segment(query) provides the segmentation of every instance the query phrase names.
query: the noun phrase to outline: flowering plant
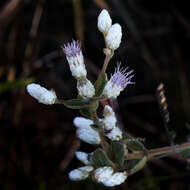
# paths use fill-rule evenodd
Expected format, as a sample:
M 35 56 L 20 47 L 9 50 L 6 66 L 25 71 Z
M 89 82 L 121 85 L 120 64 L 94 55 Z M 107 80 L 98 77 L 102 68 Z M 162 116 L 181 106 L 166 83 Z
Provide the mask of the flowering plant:
M 113 56 L 116 49 L 120 46 L 122 35 L 121 26 L 117 23 L 112 25 L 112 20 L 109 14 L 106 10 L 102 10 L 98 18 L 98 29 L 104 36 L 106 48 L 104 49 L 105 59 L 102 69 L 94 85 L 90 80 L 87 79 L 87 72 L 85 67 L 83 55 L 81 49 L 81 44 L 77 41 L 73 41 L 61 47 L 66 56 L 72 75 L 77 81 L 78 98 L 70 100 L 61 100 L 57 98 L 56 93 L 52 90 L 48 90 L 38 84 L 31 83 L 26 87 L 29 94 L 41 103 L 48 105 L 57 104 L 63 104 L 67 107 L 73 109 L 79 109 L 79 110 L 83 117 L 75 117 L 73 123 L 76 128 L 76 134 L 79 139 L 87 143 L 98 146 L 94 152 L 88 153 L 77 151 L 76 156 L 85 166 L 72 170 L 69 174 L 69 178 L 74 181 L 83 180 L 89 177 L 98 182 L 106 186 L 113 187 L 122 183 L 131 175 L 142 169 L 149 160 L 165 156 L 172 153 L 183 153 L 183 155 L 187 154 L 190 146 L 190 144 L 186 143 L 181 145 L 177 145 L 173 147 L 167 147 L 156 149 L 148 150 L 138 138 L 134 138 L 125 132 L 121 130 L 117 124 L 117 119 L 111 106 L 105 105 L 103 109 L 102 117 L 99 117 L 97 110 L 101 101 L 108 99 L 116 99 L 125 88 L 130 84 L 135 84 L 131 81 L 133 77 L 133 70 L 128 70 L 128 68 L 122 68 L 120 63 L 116 68 L 114 73 L 108 81 L 106 70 L 110 60 Z

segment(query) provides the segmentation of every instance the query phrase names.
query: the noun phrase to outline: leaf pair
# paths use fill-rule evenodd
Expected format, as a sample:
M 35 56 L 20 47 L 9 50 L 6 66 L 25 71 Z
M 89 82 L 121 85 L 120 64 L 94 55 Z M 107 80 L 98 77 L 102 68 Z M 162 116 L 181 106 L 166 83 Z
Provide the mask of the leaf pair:
M 105 152 L 101 149 L 100 148 L 95 151 L 92 158 L 92 164 L 97 168 L 99 167 L 110 166 L 114 168 L 122 168 L 123 164 L 124 166 L 125 154 L 126 152 L 125 147 L 122 143 L 118 142 L 112 142 L 110 146 L 109 157 L 108 156 Z

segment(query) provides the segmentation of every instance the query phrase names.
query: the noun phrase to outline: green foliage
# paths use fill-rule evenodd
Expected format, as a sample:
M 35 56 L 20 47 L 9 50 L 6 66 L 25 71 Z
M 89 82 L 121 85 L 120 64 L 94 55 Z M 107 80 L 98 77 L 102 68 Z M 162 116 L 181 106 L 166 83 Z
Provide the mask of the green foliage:
M 133 137 L 127 134 L 125 134 L 123 135 L 124 141 L 124 142 L 127 146 L 129 150 L 134 151 L 140 151 L 145 149 L 144 144 L 143 146 L 143 142 L 142 144 L 141 142 L 137 140 Z
M 139 159 L 133 159 L 131 160 L 125 160 L 124 164 L 126 169 L 129 170 L 133 168 L 134 166 L 135 168 L 135 166 L 139 161 Z
M 88 99 L 73 99 L 69 100 L 65 100 L 63 103 L 65 106 L 71 109 L 78 109 L 85 108 L 89 107 L 89 103 Z
M 120 167 L 122 167 L 124 163 L 125 157 L 125 148 L 124 144 L 123 144 L 119 142 L 114 142 L 114 140 L 111 144 L 110 148 L 110 152 L 111 160 Z
M 92 118 L 92 114 L 90 109 L 96 110 L 97 109 L 99 105 L 99 101 L 95 100 L 91 101 L 90 103 L 90 101 L 87 103 L 89 104 L 83 107 L 79 108 L 79 110 L 82 116 L 87 117 L 85 118 L 91 119 Z M 83 101 L 84 99 L 80 96 L 78 94 L 78 98 L 77 96 L 78 100 L 79 100 Z
M 83 108 L 79 109 L 80 112 L 82 116 L 87 117 L 85 118 L 91 119 L 91 115 L 90 110 L 87 106 L 87 108 Z
M 97 97 L 101 96 L 102 93 L 107 82 L 107 77 L 106 73 L 102 73 L 104 74 L 101 74 L 99 78 L 97 80 L 94 85 L 95 89 L 95 96 Z
M 145 165 L 147 161 L 147 157 L 145 155 L 133 168 L 129 170 L 129 175 L 131 175 L 137 172 L 142 169 Z
M 96 168 L 100 167 L 109 166 L 113 166 L 113 164 L 106 154 L 102 149 L 98 148 L 94 153 L 92 157 L 92 163 Z

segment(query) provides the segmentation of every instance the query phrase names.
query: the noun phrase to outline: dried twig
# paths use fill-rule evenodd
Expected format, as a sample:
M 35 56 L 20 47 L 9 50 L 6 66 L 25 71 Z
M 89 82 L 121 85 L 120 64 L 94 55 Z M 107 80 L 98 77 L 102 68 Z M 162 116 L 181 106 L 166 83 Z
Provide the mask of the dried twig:
M 168 109 L 168 105 L 166 99 L 166 97 L 164 93 L 164 86 L 162 82 L 158 87 L 156 93 L 157 100 L 160 108 L 161 118 L 162 116 L 162 121 L 163 121 L 166 132 L 171 145 L 174 146 L 174 137 L 172 136 L 170 131 L 169 130 L 169 125 L 170 117 Z

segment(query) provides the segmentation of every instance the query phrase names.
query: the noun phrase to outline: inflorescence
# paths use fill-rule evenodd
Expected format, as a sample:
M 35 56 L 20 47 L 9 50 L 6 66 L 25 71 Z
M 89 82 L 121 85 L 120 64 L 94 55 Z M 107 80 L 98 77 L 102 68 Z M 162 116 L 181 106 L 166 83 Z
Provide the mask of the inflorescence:
M 72 76 L 77 80 L 77 87 L 79 98 L 74 100 L 67 101 L 58 99 L 54 91 L 50 91 L 37 84 L 30 84 L 26 87 L 29 94 L 41 103 L 49 105 L 57 103 L 62 103 L 69 108 L 78 109 L 85 107 L 91 115 L 84 117 L 75 117 L 73 123 L 76 128 L 76 134 L 79 139 L 87 143 L 100 146 L 103 148 L 99 148 L 93 152 L 88 153 L 77 151 L 75 155 L 85 166 L 72 170 L 69 174 L 69 178 L 74 181 L 84 180 L 89 177 L 91 177 L 97 182 L 110 187 L 119 185 L 125 181 L 128 176 L 128 171 L 124 166 L 124 162 L 118 163 L 112 158 L 110 158 L 109 150 L 112 151 L 111 146 L 118 146 L 122 151 L 122 160 L 127 155 L 126 146 L 123 142 L 125 137 L 124 132 L 118 127 L 116 115 L 110 105 L 106 105 L 103 110 L 103 118 L 98 118 L 97 114 L 95 114 L 98 106 L 94 106 L 100 101 L 104 99 L 116 99 L 125 88 L 130 84 L 135 84 L 131 81 L 134 75 L 132 70 L 128 72 L 128 68 L 122 68 L 119 64 L 116 68 L 114 73 L 107 82 L 106 68 L 108 64 L 108 61 L 104 63 L 104 69 L 100 74 L 95 84 L 87 79 L 87 71 L 85 66 L 83 54 L 81 48 L 81 44 L 77 41 L 73 40 L 73 41 L 61 47 L 66 56 Z M 102 10 L 98 17 L 98 21 L 97 25 L 100 32 L 103 34 L 106 47 L 104 50 L 106 58 L 105 60 L 110 60 L 115 50 L 120 46 L 122 35 L 121 26 L 117 23 L 112 25 L 112 20 L 107 10 Z M 105 160 L 99 163 L 98 160 L 102 160 L 101 159 Z M 69 102 L 73 102 L 72 106 Z M 115 154 L 117 154 L 116 150 Z

